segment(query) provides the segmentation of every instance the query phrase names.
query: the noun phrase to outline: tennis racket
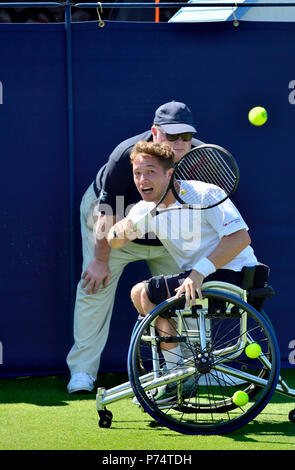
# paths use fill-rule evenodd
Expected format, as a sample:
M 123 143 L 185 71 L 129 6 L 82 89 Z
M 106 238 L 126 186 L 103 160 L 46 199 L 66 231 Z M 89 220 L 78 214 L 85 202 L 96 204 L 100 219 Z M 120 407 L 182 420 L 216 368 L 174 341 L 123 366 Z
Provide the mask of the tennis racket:
M 194 148 L 185 154 L 183 158 L 178 161 L 174 168 L 169 184 L 161 198 L 156 205 L 151 211 L 135 222 L 134 231 L 144 226 L 150 218 L 159 214 L 159 207 L 171 189 L 177 201 L 181 204 L 161 208 L 161 212 L 185 208 L 187 209 L 202 210 L 212 208 L 220 204 L 230 197 L 235 191 L 238 185 L 239 179 L 239 168 L 233 156 L 226 150 L 219 146 L 211 144 L 212 145 L 202 145 Z

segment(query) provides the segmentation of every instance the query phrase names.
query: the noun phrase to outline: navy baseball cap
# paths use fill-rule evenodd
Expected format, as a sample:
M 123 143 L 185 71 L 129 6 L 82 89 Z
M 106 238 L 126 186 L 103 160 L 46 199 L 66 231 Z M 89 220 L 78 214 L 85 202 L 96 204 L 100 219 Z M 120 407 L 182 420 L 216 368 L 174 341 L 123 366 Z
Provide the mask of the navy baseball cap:
M 194 133 L 197 132 L 194 126 L 192 114 L 188 106 L 180 102 L 173 101 L 162 105 L 156 110 L 154 120 L 154 125 L 159 125 L 166 133 L 171 134 L 177 134 L 181 133 L 190 132 Z

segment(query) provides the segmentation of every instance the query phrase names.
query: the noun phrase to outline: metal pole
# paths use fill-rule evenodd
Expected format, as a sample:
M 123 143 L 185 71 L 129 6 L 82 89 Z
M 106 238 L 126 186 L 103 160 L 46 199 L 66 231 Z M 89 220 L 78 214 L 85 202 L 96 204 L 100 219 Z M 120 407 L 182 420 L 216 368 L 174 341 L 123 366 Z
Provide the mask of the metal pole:
M 204 7 L 208 8 L 213 7 L 233 7 L 231 8 L 250 7 L 295 7 L 295 2 L 277 2 L 273 3 L 267 2 L 258 3 L 250 2 L 241 3 L 238 1 L 234 2 L 205 2 L 185 3 L 173 2 L 169 3 L 165 2 L 158 3 L 158 8 L 183 8 Z M 146 2 L 142 3 L 141 2 L 127 3 L 113 2 L 115 3 L 102 3 L 100 4 L 102 8 L 154 8 L 155 4 L 150 2 Z M 72 6 L 79 8 L 97 8 L 97 3 L 77 3 Z
M 166 3 L 168 2 L 159 3 L 158 8 L 181 8 L 204 7 L 210 8 L 211 7 L 229 7 L 236 8 L 251 7 L 255 8 L 268 7 L 295 7 L 295 2 L 263 2 L 259 3 L 251 1 L 242 3 L 238 1 L 226 2 L 216 2 L 206 1 L 208 2 L 197 1 L 194 3 L 184 3 L 176 2 Z M 97 8 L 98 3 L 72 3 L 67 0 L 64 2 L 0 2 L 0 8 L 15 8 L 58 7 L 63 7 L 70 6 L 78 8 Z M 143 3 L 139 2 L 125 3 L 115 2 L 113 3 L 99 3 L 100 6 L 105 9 L 112 8 L 155 8 L 154 2 L 145 2 Z
M 160 10 L 157 6 L 155 9 L 155 22 L 158 23 L 160 22 Z M 155 3 L 159 3 L 161 1 L 159 0 L 155 0 Z
M 8 2 L 10 3 L 4 2 L 0 2 L 0 8 L 35 8 L 42 7 L 46 8 L 55 7 L 63 7 L 64 5 L 63 3 L 55 2 Z
M 72 46 L 71 23 L 71 5 L 70 0 L 66 0 L 65 9 L 65 20 L 66 42 L 66 63 L 67 85 L 67 140 L 68 146 L 67 150 L 68 160 L 69 190 L 69 223 L 70 231 L 69 238 L 70 260 L 70 297 L 71 313 L 73 310 L 75 299 L 75 258 L 74 227 L 74 202 L 75 198 L 74 183 L 74 126 L 73 103 L 72 69 Z

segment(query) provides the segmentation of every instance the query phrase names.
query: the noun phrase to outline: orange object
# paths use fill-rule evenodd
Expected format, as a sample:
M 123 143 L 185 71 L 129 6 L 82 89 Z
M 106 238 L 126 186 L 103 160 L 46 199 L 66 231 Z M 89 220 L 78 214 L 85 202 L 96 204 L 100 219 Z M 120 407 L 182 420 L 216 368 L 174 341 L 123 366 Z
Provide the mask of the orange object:
M 156 23 L 160 22 L 160 9 L 156 7 L 155 10 L 155 21 Z M 155 0 L 155 3 L 160 3 L 160 0 Z

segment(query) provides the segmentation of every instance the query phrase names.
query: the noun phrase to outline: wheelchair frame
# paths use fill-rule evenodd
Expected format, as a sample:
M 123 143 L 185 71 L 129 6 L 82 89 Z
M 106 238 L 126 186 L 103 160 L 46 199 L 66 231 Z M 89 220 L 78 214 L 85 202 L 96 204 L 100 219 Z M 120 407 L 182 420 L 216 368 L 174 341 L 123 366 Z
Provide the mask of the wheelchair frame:
M 274 330 L 268 319 L 247 304 L 247 291 L 234 285 L 218 281 L 203 283 L 202 290 L 204 297 L 203 301 L 197 300 L 198 308 L 194 316 L 198 318 L 199 328 L 193 330 L 185 327 L 183 319 L 192 315 L 192 309 L 179 308 L 174 310 L 177 321 L 177 337 L 179 341 L 184 341 L 198 347 L 200 359 L 185 358 L 182 367 L 177 370 L 163 374 L 160 366 L 159 339 L 156 332 L 155 324 L 157 313 L 164 305 L 164 311 L 174 298 L 169 299 L 156 307 L 145 319 L 137 325 L 132 335 L 128 357 L 128 369 L 129 381 L 108 390 L 98 386 L 96 397 L 96 408 L 99 415 L 99 426 L 107 428 L 111 426 L 112 414 L 105 406 L 119 400 L 136 396 L 141 406 L 157 421 L 176 431 L 189 434 L 220 434 L 241 426 L 252 420 L 266 405 L 270 400 L 273 393 L 278 392 L 288 396 L 295 397 L 295 389 L 290 388 L 279 374 L 279 353 Z M 214 365 L 214 371 L 223 376 L 250 384 L 249 390 L 269 388 L 267 395 L 254 413 L 245 419 L 238 419 L 237 424 L 225 426 L 225 430 L 219 429 L 218 425 L 211 425 L 203 432 L 202 427 L 191 428 L 172 423 L 163 416 L 163 411 L 172 405 L 155 405 L 149 401 L 149 391 L 168 384 L 175 383 L 180 384 L 187 378 L 195 376 L 199 378 L 210 372 L 210 366 L 205 352 L 211 339 L 209 301 L 210 296 L 214 299 L 220 296 L 228 300 L 237 309 L 231 308 L 229 312 L 214 310 L 214 318 L 221 319 L 235 314 L 242 305 L 259 318 L 263 316 L 262 322 L 274 344 L 271 361 L 263 351 L 258 360 L 262 367 L 263 373 L 255 375 L 244 370 L 236 369 L 227 364 L 242 355 L 248 343 L 255 342 L 247 328 L 248 317 L 246 311 L 241 314 L 237 313 L 237 324 L 239 324 L 240 332 L 236 340 L 224 348 L 212 350 L 211 355 L 211 361 Z M 151 362 L 153 366 L 149 372 L 139 377 L 135 365 L 136 348 L 139 344 L 132 340 L 138 336 L 140 341 L 148 343 L 151 354 Z M 269 287 L 265 289 L 259 289 L 259 297 L 269 296 Z M 144 334 L 144 325 L 140 324 L 145 321 L 149 325 L 151 333 Z M 289 412 L 289 420 L 295 423 L 295 408 Z M 224 400 L 228 409 L 235 406 L 231 399 Z M 199 407 L 197 413 L 205 412 Z M 217 406 L 213 413 L 219 413 Z M 270 374 L 274 374 L 273 378 L 269 379 Z M 275 372 L 272 368 L 275 363 Z M 186 406 L 182 409 L 188 410 Z

